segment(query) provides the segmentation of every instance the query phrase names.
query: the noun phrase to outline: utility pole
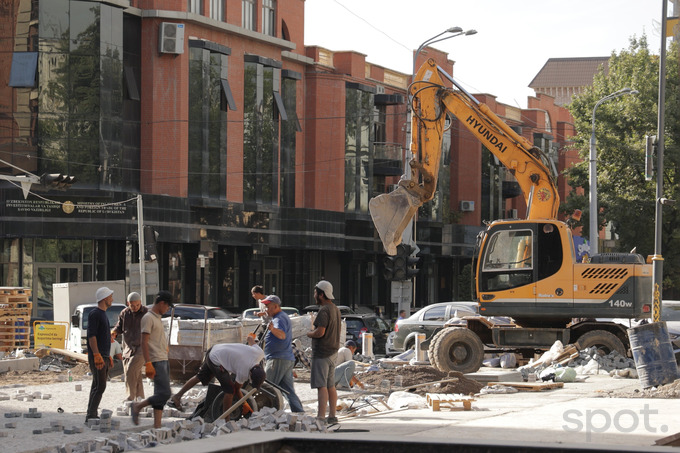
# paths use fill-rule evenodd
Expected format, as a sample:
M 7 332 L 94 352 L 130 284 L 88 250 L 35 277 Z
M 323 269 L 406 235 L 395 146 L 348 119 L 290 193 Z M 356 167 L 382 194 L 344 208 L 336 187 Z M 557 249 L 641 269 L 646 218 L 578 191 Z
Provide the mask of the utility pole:
M 144 250 L 145 244 L 143 226 L 143 205 L 142 194 L 137 194 L 137 214 L 138 240 L 139 258 L 140 280 L 140 292 L 142 305 L 146 306 L 146 286 L 145 263 L 145 255 Z
M 655 247 L 652 259 L 653 266 L 652 309 L 652 322 L 659 322 L 661 314 L 661 304 L 663 293 L 662 283 L 663 277 L 662 236 L 662 222 L 663 206 L 667 201 L 663 196 L 664 149 L 665 117 L 665 83 L 666 65 L 667 0 L 662 0 L 661 40 L 659 74 L 658 109 L 657 152 L 657 182 L 655 202 Z

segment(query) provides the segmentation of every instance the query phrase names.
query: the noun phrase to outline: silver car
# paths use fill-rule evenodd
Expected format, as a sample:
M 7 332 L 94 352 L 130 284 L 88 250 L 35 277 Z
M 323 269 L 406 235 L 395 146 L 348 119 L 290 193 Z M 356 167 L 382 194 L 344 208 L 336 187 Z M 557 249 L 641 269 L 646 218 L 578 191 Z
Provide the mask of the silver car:
M 388 355 L 398 354 L 414 347 L 415 343 L 416 334 L 420 333 L 424 333 L 428 341 L 434 334 L 443 328 L 446 323 L 452 318 L 457 317 L 469 316 L 478 314 L 478 304 L 475 302 L 458 302 L 449 302 L 437 303 L 426 306 L 407 318 L 397 321 L 395 328 L 388 338 L 386 345 Z

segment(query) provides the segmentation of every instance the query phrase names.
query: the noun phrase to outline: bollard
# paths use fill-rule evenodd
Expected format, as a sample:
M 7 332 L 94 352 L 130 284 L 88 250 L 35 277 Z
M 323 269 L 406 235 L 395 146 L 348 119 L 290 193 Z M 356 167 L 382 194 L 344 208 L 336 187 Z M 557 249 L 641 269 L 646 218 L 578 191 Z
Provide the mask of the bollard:
M 423 362 L 427 361 L 426 351 L 421 349 L 421 343 L 425 341 L 426 337 L 424 333 L 417 333 L 415 337 L 415 354 L 416 362 Z

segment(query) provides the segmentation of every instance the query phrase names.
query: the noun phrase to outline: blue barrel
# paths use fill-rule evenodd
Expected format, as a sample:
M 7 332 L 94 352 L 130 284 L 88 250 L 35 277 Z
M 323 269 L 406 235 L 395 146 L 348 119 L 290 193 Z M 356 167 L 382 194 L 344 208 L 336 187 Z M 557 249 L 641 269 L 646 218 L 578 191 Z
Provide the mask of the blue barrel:
M 644 389 L 674 382 L 678 376 L 678 368 L 667 328 L 666 322 L 655 322 L 634 327 L 627 330 L 636 367 L 641 385 Z

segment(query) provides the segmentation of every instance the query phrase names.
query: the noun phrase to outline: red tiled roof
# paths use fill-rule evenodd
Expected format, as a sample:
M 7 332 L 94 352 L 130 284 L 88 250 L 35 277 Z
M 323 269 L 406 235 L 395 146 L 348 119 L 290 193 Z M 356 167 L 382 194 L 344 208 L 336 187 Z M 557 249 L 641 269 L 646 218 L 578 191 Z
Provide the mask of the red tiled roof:
M 599 71 L 600 66 L 604 66 L 606 72 L 608 68 L 609 57 L 583 57 L 581 58 L 550 58 L 539 72 L 529 84 L 529 88 L 566 87 L 583 87 L 592 85 L 594 75 Z

